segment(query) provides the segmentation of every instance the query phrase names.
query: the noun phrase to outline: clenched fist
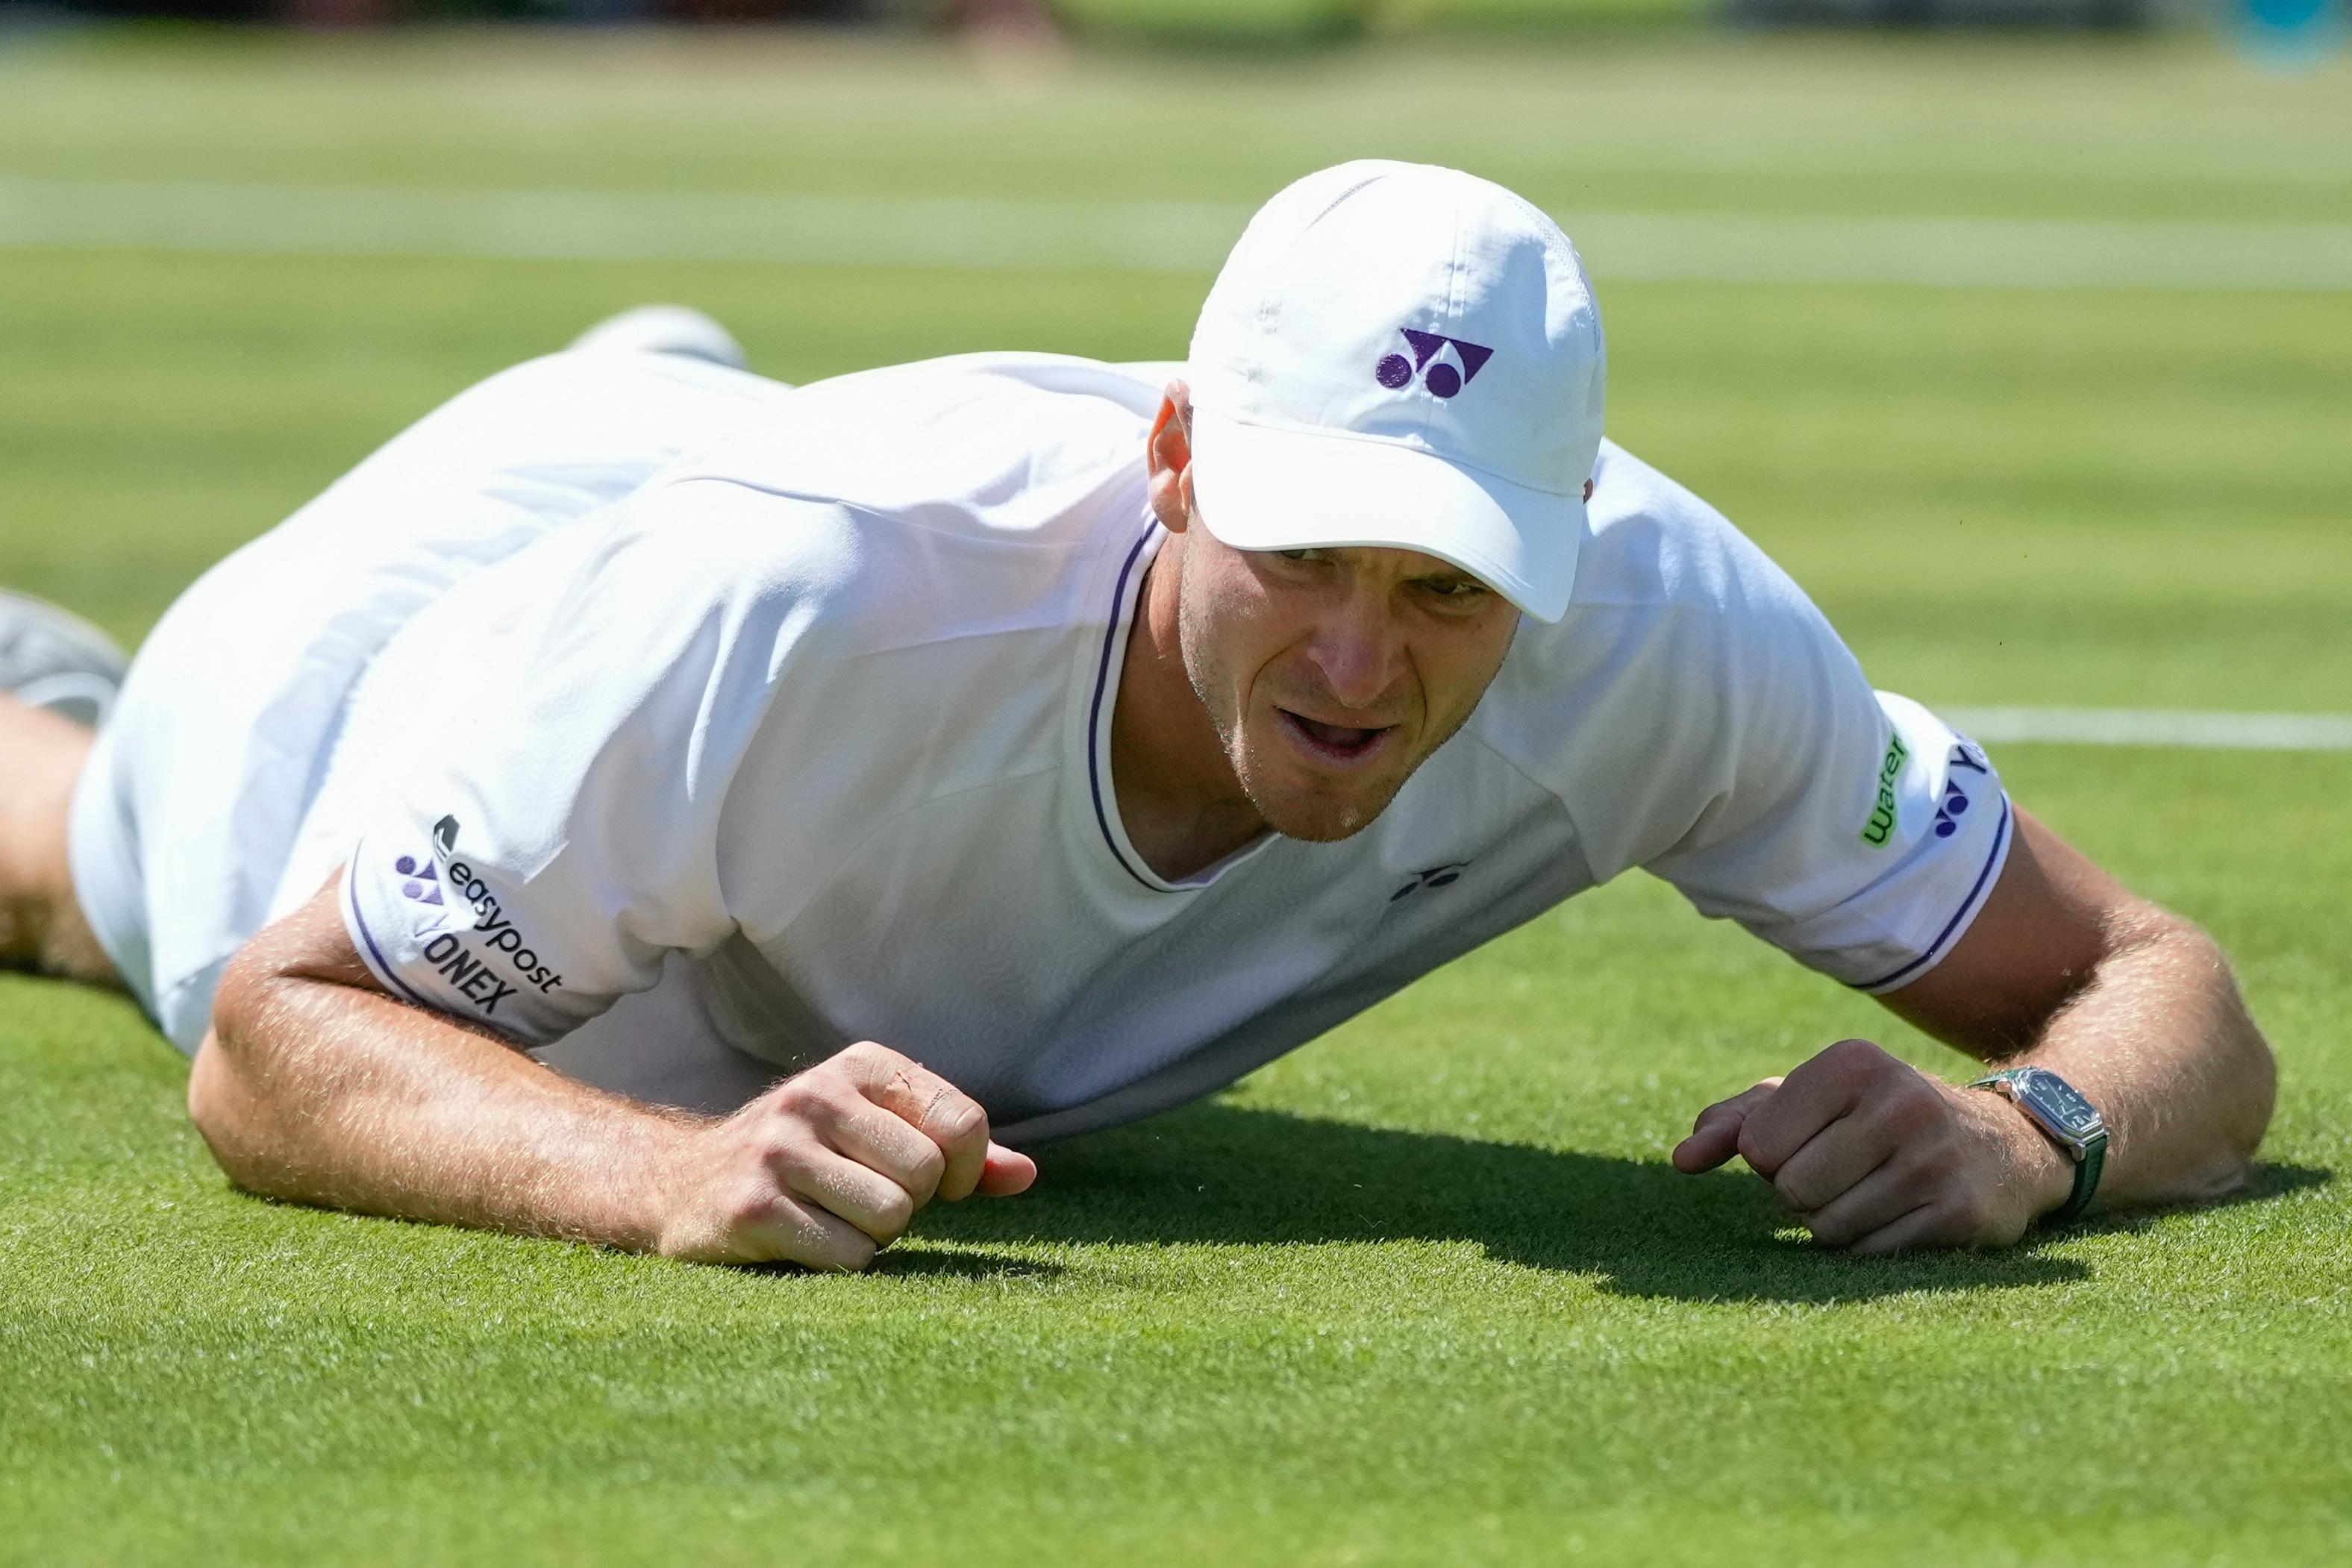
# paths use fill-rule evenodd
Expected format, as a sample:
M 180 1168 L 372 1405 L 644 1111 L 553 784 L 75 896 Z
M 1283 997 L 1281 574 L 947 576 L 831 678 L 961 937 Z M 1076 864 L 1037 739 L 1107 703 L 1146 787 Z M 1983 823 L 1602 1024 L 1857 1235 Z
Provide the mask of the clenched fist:
M 1710 1170 L 1738 1155 L 1764 1177 L 1820 1242 L 1864 1254 L 1922 1248 L 2004 1246 L 2018 1241 L 2039 1216 L 2063 1205 L 2071 1191 L 2073 1174 L 2067 1158 L 2006 1098 L 1930 1077 L 1865 1040 L 1835 1043 L 1792 1071 L 1705 1109 L 1672 1157 L 1677 1168 L 1690 1175 Z
M 751 1262 L 784 1260 L 823 1270 L 860 1270 L 935 1197 L 956 1201 L 977 1191 L 999 1197 L 1025 1191 L 1036 1176 L 1034 1161 L 990 1141 L 987 1117 L 979 1103 L 920 1064 L 879 1044 L 862 1042 L 776 1086 L 728 1118 L 697 1129 L 688 1137 L 657 1246 L 664 1255 L 701 1261 Z

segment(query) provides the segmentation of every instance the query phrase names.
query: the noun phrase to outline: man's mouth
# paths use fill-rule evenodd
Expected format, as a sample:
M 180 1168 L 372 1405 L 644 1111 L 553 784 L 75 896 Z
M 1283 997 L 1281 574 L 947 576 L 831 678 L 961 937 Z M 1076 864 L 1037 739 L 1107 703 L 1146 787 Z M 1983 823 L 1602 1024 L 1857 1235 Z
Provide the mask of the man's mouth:
M 1285 727 L 1310 755 L 1328 764 L 1351 765 L 1362 763 L 1382 749 L 1382 743 L 1396 731 L 1396 726 L 1352 727 L 1316 720 L 1285 708 L 1276 709 Z

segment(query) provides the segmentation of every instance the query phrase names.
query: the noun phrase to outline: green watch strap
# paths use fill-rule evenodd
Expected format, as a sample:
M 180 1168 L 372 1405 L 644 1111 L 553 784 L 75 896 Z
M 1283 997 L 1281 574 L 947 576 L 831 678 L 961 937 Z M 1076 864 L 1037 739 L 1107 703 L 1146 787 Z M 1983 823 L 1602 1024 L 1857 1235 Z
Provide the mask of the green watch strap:
M 2086 1145 L 2083 1157 L 2075 1163 L 2072 1193 L 2067 1202 L 2047 1218 L 2051 1223 L 2063 1223 L 2074 1219 L 2082 1214 L 2093 1199 L 2101 1177 L 2108 1140 L 2107 1134 L 2104 1131 Z
M 2074 1164 L 2073 1187 L 2066 1202 L 2043 1218 L 2050 1223 L 2065 1223 L 2080 1216 L 2093 1200 L 2100 1181 L 2110 1136 L 2102 1116 L 2056 1074 L 2044 1068 L 2021 1068 L 1999 1071 L 1969 1083 L 1968 1087 L 1990 1089 L 2003 1093 L 2043 1135 L 2064 1150 Z M 2037 1076 L 2054 1082 L 2066 1096 L 2089 1112 L 2095 1130 L 2080 1140 L 2081 1151 L 2077 1155 L 2073 1143 L 2058 1134 L 2048 1124 L 2052 1109 L 2032 1103 L 2027 1096 L 2033 1091 Z

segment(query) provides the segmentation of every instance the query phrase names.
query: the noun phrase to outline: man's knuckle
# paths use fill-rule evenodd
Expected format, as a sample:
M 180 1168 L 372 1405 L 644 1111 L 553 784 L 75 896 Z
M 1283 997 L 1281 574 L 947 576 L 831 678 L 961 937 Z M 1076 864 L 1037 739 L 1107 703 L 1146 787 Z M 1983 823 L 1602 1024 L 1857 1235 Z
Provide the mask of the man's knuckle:
M 960 1144 L 985 1135 L 987 1125 L 986 1114 L 976 1103 L 958 1092 L 942 1098 L 927 1117 L 930 1130 L 949 1144 Z
M 1801 1213 L 1807 1213 L 1822 1207 L 1833 1199 L 1836 1195 L 1823 1190 L 1822 1185 L 1817 1181 L 1800 1178 L 1791 1180 L 1785 1172 L 1774 1181 L 1775 1189 L 1791 1208 Z
M 908 1176 L 917 1189 L 926 1197 L 935 1190 L 946 1173 L 947 1161 L 944 1154 L 937 1145 L 926 1145 L 910 1162 Z
M 1938 1189 L 1948 1185 L 1959 1169 L 1958 1152 L 1949 1140 L 1938 1137 L 1921 1141 L 1916 1144 L 1905 1164 L 1903 1174 L 1911 1185 L 1925 1189 Z
M 746 1183 L 730 1197 L 726 1209 L 726 1222 L 729 1229 L 737 1233 L 762 1231 L 774 1228 L 782 1215 L 783 1201 L 781 1194 L 772 1186 L 765 1183 Z
M 829 1134 L 838 1133 L 867 1106 L 867 1103 L 852 1086 L 835 1080 L 812 1093 L 802 1108 L 802 1120 L 813 1128 Z
M 772 1118 L 796 1119 L 803 1116 L 809 1105 L 823 1094 L 823 1081 L 803 1075 L 782 1085 L 772 1092 L 767 1103 L 767 1109 Z
M 1943 1103 L 1934 1090 L 1922 1082 L 1916 1090 L 1906 1085 L 1886 1097 L 1878 1112 L 1889 1129 L 1906 1136 L 1915 1136 L 1930 1131 L 1945 1120 Z
M 763 1152 L 762 1166 L 776 1177 L 788 1184 L 795 1184 L 813 1178 L 817 1173 L 823 1151 L 816 1139 L 803 1134 L 777 1136 L 770 1141 Z
M 1950 1222 L 1952 1239 L 1958 1240 L 1973 1240 L 1989 1233 L 1995 1219 L 1994 1207 L 1990 1195 L 1979 1189 L 1966 1188 L 1952 1195 L 1944 1206 Z
M 846 1069 L 853 1069 L 875 1082 L 886 1082 L 893 1074 L 902 1074 L 913 1065 L 909 1059 L 891 1048 L 872 1040 L 862 1040 L 852 1045 L 835 1058 Z
M 770 1112 L 776 1116 L 806 1121 L 814 1107 L 827 1098 L 833 1083 L 820 1066 L 788 1081 L 772 1092 L 769 1103 Z

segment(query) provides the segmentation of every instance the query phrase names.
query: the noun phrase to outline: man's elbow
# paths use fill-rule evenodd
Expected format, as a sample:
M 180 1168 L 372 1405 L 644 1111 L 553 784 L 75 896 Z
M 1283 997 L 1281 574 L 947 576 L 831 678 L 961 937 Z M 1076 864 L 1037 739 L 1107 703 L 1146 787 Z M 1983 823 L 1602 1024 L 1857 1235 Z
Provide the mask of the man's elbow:
M 2226 954 L 2206 931 L 2186 919 L 2171 915 L 2169 935 L 2184 966 L 2192 967 L 2193 977 L 2208 999 L 2209 1066 L 2193 1092 L 2206 1095 L 2220 1110 L 2213 1122 L 2218 1142 L 2208 1191 L 2215 1197 L 2240 1191 L 2252 1180 L 2254 1158 L 2267 1132 L 2276 1104 L 2277 1066 L 2273 1051 L 2250 1012 Z
M 2274 1054 L 2259 1029 L 2240 1005 L 2240 1039 L 2230 1071 L 2235 1082 L 2234 1101 L 2242 1110 L 2233 1129 L 2232 1150 L 2246 1177 L 2250 1177 L 2252 1164 L 2264 1138 L 2275 1109 L 2277 1088 L 2277 1069 Z
M 239 956 L 227 967 L 215 998 L 213 1025 L 194 1055 L 187 1089 L 187 1105 L 192 1120 L 221 1168 L 236 1185 L 255 1191 L 272 1191 L 267 1174 L 273 1164 L 270 1108 L 266 1089 L 270 1080 L 268 1034 L 271 992 L 284 978 L 259 967 L 249 953 Z

